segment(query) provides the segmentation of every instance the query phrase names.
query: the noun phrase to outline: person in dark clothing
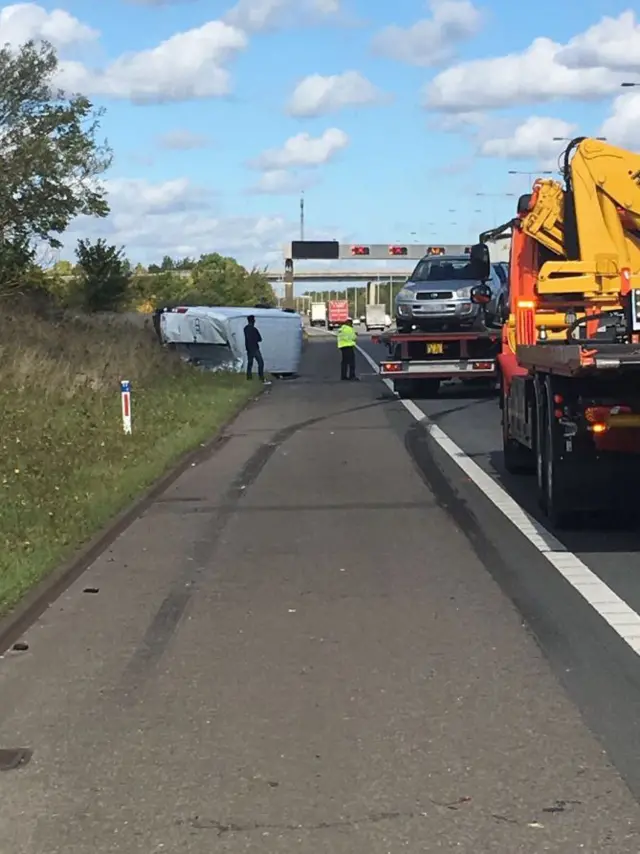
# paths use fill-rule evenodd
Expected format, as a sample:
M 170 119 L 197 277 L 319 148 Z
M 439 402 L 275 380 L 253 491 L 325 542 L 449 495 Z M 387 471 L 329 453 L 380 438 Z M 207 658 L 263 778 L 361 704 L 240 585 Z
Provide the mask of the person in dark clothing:
M 262 340 L 261 334 L 255 325 L 255 316 L 250 314 L 247 318 L 248 322 L 244 329 L 245 345 L 247 356 L 247 379 L 251 380 L 253 376 L 253 362 L 256 361 L 260 380 L 265 384 L 271 384 L 265 379 L 264 372 L 264 362 L 260 347 Z

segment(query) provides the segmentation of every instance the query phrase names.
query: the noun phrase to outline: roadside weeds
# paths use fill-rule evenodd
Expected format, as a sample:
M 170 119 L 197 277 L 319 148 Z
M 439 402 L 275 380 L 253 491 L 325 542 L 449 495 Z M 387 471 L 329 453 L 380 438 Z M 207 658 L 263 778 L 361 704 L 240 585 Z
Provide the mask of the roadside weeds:
M 23 596 L 116 516 L 190 450 L 211 439 L 257 392 L 257 385 L 236 374 L 214 373 L 195 370 L 159 346 L 150 330 L 89 319 L 76 319 L 53 323 L 25 316 L 0 318 L 0 356 L 3 365 L 0 388 L 0 617 L 12 609 Z M 133 434 L 123 434 L 119 383 L 123 378 L 132 381 Z

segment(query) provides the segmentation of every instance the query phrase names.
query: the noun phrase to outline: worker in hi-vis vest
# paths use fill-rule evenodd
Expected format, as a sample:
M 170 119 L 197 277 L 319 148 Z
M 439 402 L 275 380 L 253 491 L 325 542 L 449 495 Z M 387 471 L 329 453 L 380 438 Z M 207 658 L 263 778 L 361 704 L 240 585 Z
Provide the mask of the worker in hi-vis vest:
M 349 317 L 339 329 L 337 335 L 337 345 L 341 354 L 341 380 L 356 380 L 355 369 L 355 361 L 357 334 L 353 326 L 353 319 Z

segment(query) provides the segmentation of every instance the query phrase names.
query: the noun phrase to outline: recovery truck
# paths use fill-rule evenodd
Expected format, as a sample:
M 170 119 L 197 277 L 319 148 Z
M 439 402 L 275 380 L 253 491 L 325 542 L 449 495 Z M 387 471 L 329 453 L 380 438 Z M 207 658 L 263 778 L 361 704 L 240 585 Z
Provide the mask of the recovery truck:
M 532 193 L 519 198 L 517 216 L 502 227 L 483 234 L 470 252 L 479 280 L 488 277 L 490 259 L 487 241 L 511 236 L 510 269 L 510 310 L 502 327 L 499 359 L 504 463 L 508 472 L 535 474 L 539 504 L 553 526 L 569 527 L 586 514 L 614 509 L 631 510 L 636 507 L 640 470 L 640 156 L 592 138 L 576 137 L 564 153 L 563 181 L 536 179 Z M 480 305 L 488 301 L 488 287 L 483 284 L 473 287 L 471 298 Z
M 433 397 L 437 395 L 442 381 L 456 379 L 466 382 L 472 381 L 495 385 L 497 378 L 497 357 L 500 347 L 500 333 L 495 330 L 479 329 L 475 331 L 427 332 L 418 330 L 406 332 L 391 331 L 372 337 L 373 342 L 385 345 L 389 353 L 389 359 L 380 362 L 380 376 L 393 381 L 394 389 L 400 398 Z

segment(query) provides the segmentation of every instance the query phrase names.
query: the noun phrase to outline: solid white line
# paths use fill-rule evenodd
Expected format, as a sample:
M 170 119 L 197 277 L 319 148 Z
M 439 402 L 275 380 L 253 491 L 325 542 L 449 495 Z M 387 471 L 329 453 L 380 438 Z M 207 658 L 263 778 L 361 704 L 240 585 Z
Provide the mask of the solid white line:
M 473 460 L 438 426 L 431 421 L 413 401 L 400 399 L 401 403 L 416 421 L 420 422 L 436 443 L 458 466 L 492 503 L 543 556 L 636 653 L 640 654 L 640 616 L 573 553 L 566 549 L 561 542 L 519 505 L 504 489 Z M 367 352 L 357 345 L 358 351 L 378 374 L 379 366 Z M 393 381 L 386 379 L 381 380 L 393 391 Z

